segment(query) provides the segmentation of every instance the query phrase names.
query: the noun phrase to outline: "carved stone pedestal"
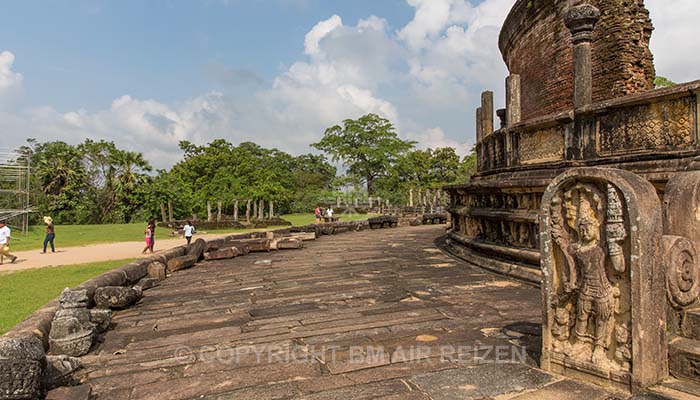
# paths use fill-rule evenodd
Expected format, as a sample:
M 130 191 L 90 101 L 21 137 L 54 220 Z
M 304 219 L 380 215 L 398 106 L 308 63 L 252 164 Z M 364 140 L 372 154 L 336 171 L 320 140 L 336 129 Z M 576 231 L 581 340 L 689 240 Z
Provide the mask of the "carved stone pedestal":
M 632 391 L 654 384 L 667 375 L 667 364 L 665 290 L 665 273 L 661 259 L 662 217 L 661 204 L 652 184 L 631 172 L 604 168 L 574 168 L 557 177 L 549 186 L 543 196 L 540 221 L 543 280 L 543 344 L 541 364 L 543 369 L 610 387 Z

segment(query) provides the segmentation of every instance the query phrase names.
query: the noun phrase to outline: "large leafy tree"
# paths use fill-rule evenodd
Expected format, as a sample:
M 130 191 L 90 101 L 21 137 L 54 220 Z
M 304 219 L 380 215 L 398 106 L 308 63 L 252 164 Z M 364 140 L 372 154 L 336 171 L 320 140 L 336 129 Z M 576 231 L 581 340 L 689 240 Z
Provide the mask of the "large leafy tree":
M 326 129 L 323 138 L 312 146 L 330 155 L 333 161 L 342 161 L 347 168 L 347 173 L 362 178 L 366 184 L 368 193 L 373 196 L 375 189 L 375 182 L 379 179 L 386 176 L 390 168 L 396 160 L 414 147 L 415 142 L 400 139 L 390 121 L 375 114 L 370 113 L 355 120 L 351 119 L 343 120 L 342 125 L 336 125 Z

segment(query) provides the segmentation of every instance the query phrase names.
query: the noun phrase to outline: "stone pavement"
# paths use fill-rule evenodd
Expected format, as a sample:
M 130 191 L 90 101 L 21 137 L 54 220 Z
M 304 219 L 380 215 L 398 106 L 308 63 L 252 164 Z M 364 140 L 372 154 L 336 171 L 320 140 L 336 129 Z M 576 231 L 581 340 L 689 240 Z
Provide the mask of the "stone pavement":
M 79 380 L 90 385 L 98 399 L 403 399 L 616 399 L 601 389 L 561 378 L 534 368 L 539 355 L 540 289 L 495 275 L 448 257 L 432 242 L 445 232 L 441 225 L 365 231 L 321 238 L 305 244 L 305 249 L 255 254 L 231 260 L 203 263 L 192 269 L 176 272 L 158 287 L 147 291 L 140 305 L 115 314 L 114 325 L 94 353 L 83 358 L 84 368 L 78 374 Z

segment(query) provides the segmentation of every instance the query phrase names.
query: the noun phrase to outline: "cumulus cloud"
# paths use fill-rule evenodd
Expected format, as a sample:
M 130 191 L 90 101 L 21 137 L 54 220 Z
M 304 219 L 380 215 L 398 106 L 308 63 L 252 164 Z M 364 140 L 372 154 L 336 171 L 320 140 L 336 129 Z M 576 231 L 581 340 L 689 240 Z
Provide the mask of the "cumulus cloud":
M 474 110 L 478 105 L 480 91 L 494 89 L 497 108 L 503 101 L 504 79 L 507 73 L 498 51 L 497 40 L 500 27 L 514 0 L 406 0 L 415 10 L 414 18 L 404 26 L 393 28 L 380 16 L 370 15 L 354 24 L 346 24 L 340 16 L 333 15 L 311 27 L 304 38 L 304 53 L 268 84 L 253 71 L 234 66 L 209 65 L 206 72 L 222 87 L 175 104 L 167 104 L 157 99 L 141 99 L 126 95 L 117 97 L 108 108 L 93 112 L 83 110 L 59 111 L 53 106 L 3 108 L 3 100 L 16 98 L 24 77 L 14 69 L 14 55 L 7 51 L 0 53 L 0 132 L 12 132 L 9 144 L 6 136 L 0 136 L 1 145 L 18 146 L 27 136 L 43 140 L 64 140 L 74 143 L 87 138 L 114 140 L 122 147 L 142 151 L 156 167 L 168 167 L 180 158 L 178 141 L 187 140 L 200 144 L 221 137 L 235 143 L 249 139 L 265 146 L 274 146 L 296 154 L 311 151 L 309 144 L 320 139 L 325 129 L 347 118 L 356 118 L 371 111 L 390 119 L 404 138 L 418 141 L 421 148 L 451 146 L 464 156 L 474 144 Z M 700 57 L 700 45 L 684 39 L 694 36 L 694 23 L 700 16 L 694 0 L 676 0 L 673 7 L 664 6 L 663 0 L 646 0 L 657 28 L 652 42 L 659 72 L 675 80 L 693 79 L 695 58 Z M 678 51 L 676 43 L 683 43 L 685 51 Z

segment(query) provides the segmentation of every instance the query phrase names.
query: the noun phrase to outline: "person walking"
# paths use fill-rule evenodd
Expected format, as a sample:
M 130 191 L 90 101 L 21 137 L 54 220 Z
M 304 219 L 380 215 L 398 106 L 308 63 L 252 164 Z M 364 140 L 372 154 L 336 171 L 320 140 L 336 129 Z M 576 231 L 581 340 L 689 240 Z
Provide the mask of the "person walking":
M 4 258 L 5 257 L 11 258 L 11 263 L 15 262 L 18 256 L 15 256 L 10 253 L 10 249 L 11 229 L 2 221 L 0 221 L 0 265 L 3 264 Z
M 320 224 L 321 223 L 322 215 L 320 206 L 317 206 L 314 212 L 315 213 L 316 223 L 316 224 Z
M 183 226 L 184 236 L 187 242 L 187 244 L 190 244 L 192 237 L 195 232 L 195 228 L 191 223 L 190 221 L 187 221 L 184 227 Z
M 145 233 L 145 237 L 144 238 L 146 243 L 144 248 L 142 252 L 142 254 L 146 254 L 147 251 L 153 252 L 151 248 L 152 242 L 152 234 L 151 225 L 149 224 L 146 229 L 144 233 Z
M 149 249 L 151 254 L 154 253 L 155 238 L 156 224 L 155 219 L 151 219 L 148 223 L 148 229 L 150 229 L 151 236 L 150 239 L 150 245 Z
M 333 221 L 333 217 L 334 211 L 330 205 L 326 212 L 328 217 L 331 223 Z
M 46 215 L 43 219 L 44 224 L 46 224 L 46 233 L 45 238 L 43 244 L 43 251 L 40 253 L 45 254 L 47 251 L 47 245 L 50 244 L 52 254 L 55 253 L 54 238 L 55 240 L 55 229 L 52 218 Z

